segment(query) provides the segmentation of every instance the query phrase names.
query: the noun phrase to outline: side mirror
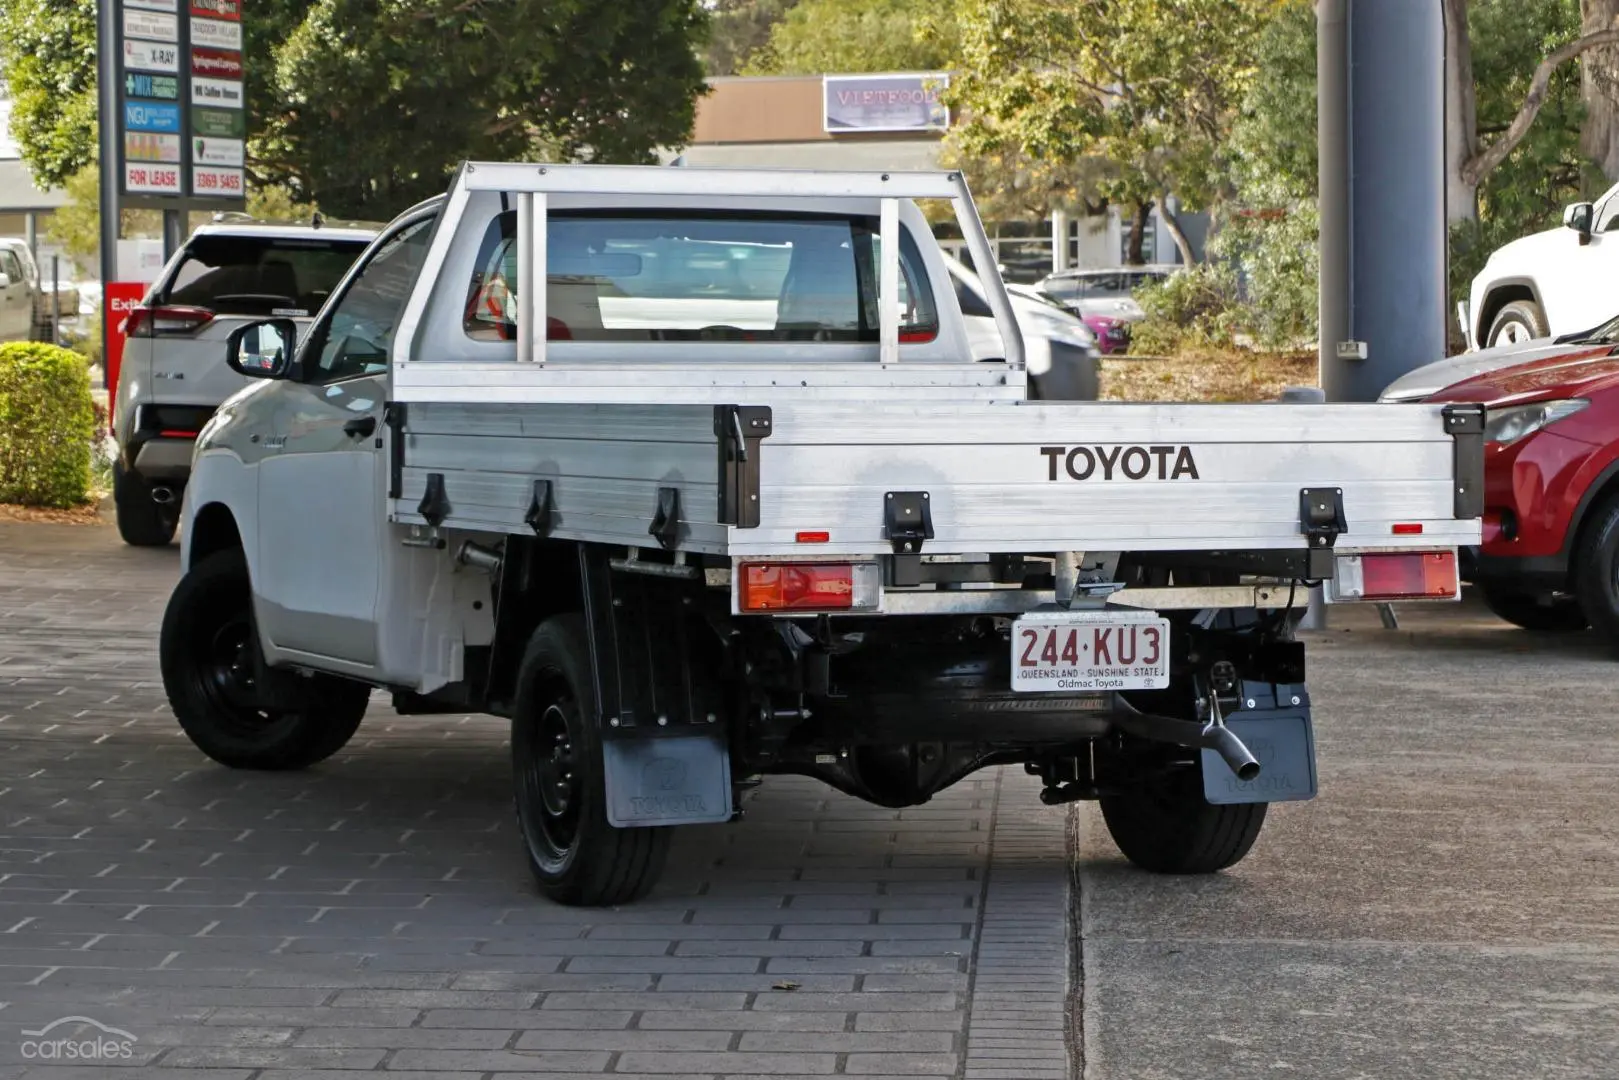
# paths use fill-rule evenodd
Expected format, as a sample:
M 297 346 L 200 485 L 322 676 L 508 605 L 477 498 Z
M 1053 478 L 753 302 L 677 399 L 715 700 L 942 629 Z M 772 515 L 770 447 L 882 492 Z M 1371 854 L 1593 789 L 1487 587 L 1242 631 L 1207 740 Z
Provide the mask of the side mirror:
M 1581 244 L 1588 243 L 1592 232 L 1593 216 L 1593 204 L 1586 202 L 1569 205 L 1565 208 L 1563 219 L 1564 226 L 1579 232 Z
M 228 339 L 226 361 L 228 366 L 237 373 L 250 378 L 280 379 L 287 377 L 291 367 L 296 336 L 296 325 L 291 319 L 279 318 L 252 322 L 233 331 Z
M 11 284 L 11 278 L 5 273 L 0 271 L 0 290 L 10 289 Z

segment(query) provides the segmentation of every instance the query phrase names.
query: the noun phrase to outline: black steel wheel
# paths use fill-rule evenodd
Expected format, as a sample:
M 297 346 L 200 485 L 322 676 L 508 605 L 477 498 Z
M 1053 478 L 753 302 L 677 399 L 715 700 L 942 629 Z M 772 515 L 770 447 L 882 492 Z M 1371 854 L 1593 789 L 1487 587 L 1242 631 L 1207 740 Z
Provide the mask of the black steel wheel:
M 511 739 L 516 810 L 528 864 L 542 892 L 557 902 L 585 907 L 626 903 L 644 896 L 656 883 L 666 861 L 672 829 L 665 827 L 614 828 L 607 820 L 602 747 L 596 726 L 587 641 L 582 616 L 568 615 L 547 620 L 533 634 L 521 665 Z
M 328 757 L 346 745 L 363 719 L 370 687 L 334 676 L 315 675 L 299 680 L 293 707 L 268 707 L 257 681 L 258 659 L 247 564 L 239 548 L 205 557 L 182 578 L 166 609 L 160 639 L 160 659 L 164 685 L 173 711 L 190 740 L 209 757 L 231 767 L 275 770 L 304 768 Z
M 1107 828 L 1122 853 L 1135 865 L 1151 872 L 1170 874 L 1207 874 L 1231 867 L 1248 854 L 1262 827 L 1266 812 L 1266 803 L 1212 805 L 1204 799 L 1200 764 L 1190 762 L 1159 773 L 1128 792 L 1102 796 L 1100 805 Z

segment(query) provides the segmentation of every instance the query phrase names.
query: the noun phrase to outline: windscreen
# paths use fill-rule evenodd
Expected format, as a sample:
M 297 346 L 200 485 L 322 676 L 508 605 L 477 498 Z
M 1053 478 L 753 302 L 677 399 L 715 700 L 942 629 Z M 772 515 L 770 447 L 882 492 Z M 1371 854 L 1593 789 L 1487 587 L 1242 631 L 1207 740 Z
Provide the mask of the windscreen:
M 697 340 L 875 342 L 878 338 L 878 242 L 875 219 L 827 215 L 618 211 L 551 213 L 546 220 L 546 311 L 549 339 L 588 341 L 688 341 Z M 469 335 L 480 340 L 515 340 L 519 290 L 515 211 L 497 215 L 486 233 L 468 292 L 464 324 Z M 900 306 L 901 340 L 930 340 L 938 328 L 937 316 L 914 243 L 902 233 Z
M 365 240 L 266 237 L 214 234 L 193 237 L 167 288 L 163 303 L 203 307 L 218 315 L 275 316 L 313 316 L 366 246 Z

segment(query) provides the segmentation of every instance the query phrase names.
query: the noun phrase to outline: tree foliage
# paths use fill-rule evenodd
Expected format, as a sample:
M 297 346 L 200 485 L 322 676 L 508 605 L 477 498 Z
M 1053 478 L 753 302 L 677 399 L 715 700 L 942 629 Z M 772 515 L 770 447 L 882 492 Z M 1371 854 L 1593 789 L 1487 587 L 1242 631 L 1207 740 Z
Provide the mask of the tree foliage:
M 767 43 L 750 57 L 745 67 L 746 74 L 808 74 L 938 70 L 949 64 L 955 51 L 950 18 L 938 18 L 938 4 L 919 0 L 799 0 L 772 29 Z
M 0 0 L 0 64 L 12 98 L 11 131 L 38 184 L 58 187 L 96 157 L 96 0 Z
M 385 217 L 417 200 L 443 190 L 450 171 L 463 159 L 551 158 L 622 162 L 648 161 L 657 145 L 681 142 L 691 128 L 695 99 L 703 89 L 701 63 L 695 51 L 706 30 L 706 13 L 697 0 L 628 0 L 606 5 L 584 0 L 490 0 L 474 5 L 461 0 L 319 0 L 278 50 L 275 76 L 283 112 L 268 120 L 256 143 L 264 172 L 343 217 Z
M 769 41 L 773 29 L 799 0 L 715 0 L 710 7 L 710 34 L 703 58 L 708 76 L 731 76 L 740 73 L 751 55 Z
M 949 98 L 967 117 L 957 139 L 965 154 L 978 155 L 1011 143 L 1033 158 L 1074 163 L 1093 157 L 1106 163 L 1095 193 L 1113 203 L 1156 201 L 1173 233 L 1179 230 L 1163 199 L 1172 191 L 1188 210 L 1207 206 L 1228 187 L 1230 174 L 1227 142 L 1235 109 L 1255 74 L 1253 43 L 1274 0 L 1107 0 L 1053 3 L 1048 0 L 979 0 L 958 10 L 959 59 Z

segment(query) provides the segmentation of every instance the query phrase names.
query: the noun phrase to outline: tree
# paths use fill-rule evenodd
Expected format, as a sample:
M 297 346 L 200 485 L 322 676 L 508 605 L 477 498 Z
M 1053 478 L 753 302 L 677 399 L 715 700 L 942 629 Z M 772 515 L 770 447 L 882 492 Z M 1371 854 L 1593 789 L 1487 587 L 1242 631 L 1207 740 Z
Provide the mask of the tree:
M 1581 132 L 1581 149 L 1597 166 L 1609 182 L 1619 180 L 1619 48 L 1606 46 L 1594 49 L 1583 57 L 1581 63 L 1581 99 L 1585 109 Z M 1619 24 L 1619 0 L 1580 0 L 1580 34 L 1587 35 Z
M 1584 160 L 1557 133 L 1579 128 L 1581 118 L 1577 76 L 1566 64 L 1598 48 L 1619 44 L 1619 26 L 1581 34 L 1574 0 L 1445 0 L 1452 67 L 1448 75 L 1454 128 L 1448 135 L 1447 187 L 1451 220 L 1477 220 L 1479 187 L 1510 158 L 1531 159 L 1535 170 L 1577 184 Z M 1537 126 L 1541 137 L 1528 142 L 1542 112 L 1550 112 L 1549 123 Z
M 767 44 L 751 56 L 744 69 L 747 74 L 808 74 L 938 70 L 949 64 L 953 51 L 948 19 L 936 19 L 924 35 L 923 20 L 936 14 L 936 5 L 920 0 L 801 0 L 772 28 Z
M 1095 193 L 1121 205 L 1155 203 L 1187 265 L 1197 260 L 1168 199 L 1171 191 L 1187 210 L 1207 206 L 1229 188 L 1228 138 L 1234 112 L 1254 74 L 1253 43 L 1274 0 L 1110 0 L 1106 3 L 1039 0 L 981 0 L 958 11 L 960 47 L 949 99 L 967 115 L 959 140 L 971 154 L 1010 141 L 1034 158 L 1073 162 L 1096 157 L 1110 165 Z
M 96 157 L 96 0 L 0 0 L 0 65 L 12 99 L 11 131 L 37 184 L 58 188 Z
M 422 197 L 442 191 L 450 173 L 461 159 L 542 158 L 612 162 L 648 162 L 657 146 L 681 142 L 691 130 L 695 98 L 705 89 L 698 52 L 706 32 L 706 13 L 697 0 L 625 0 L 612 4 L 563 0 L 318 0 L 277 52 L 276 77 L 283 113 L 269 121 L 258 142 L 264 172 L 342 217 L 385 218 Z
M 705 55 L 705 67 L 709 76 L 731 76 L 740 72 L 751 55 L 767 43 L 774 28 L 799 0 L 715 0 L 710 9 L 710 35 Z

